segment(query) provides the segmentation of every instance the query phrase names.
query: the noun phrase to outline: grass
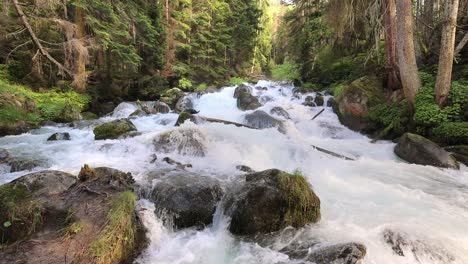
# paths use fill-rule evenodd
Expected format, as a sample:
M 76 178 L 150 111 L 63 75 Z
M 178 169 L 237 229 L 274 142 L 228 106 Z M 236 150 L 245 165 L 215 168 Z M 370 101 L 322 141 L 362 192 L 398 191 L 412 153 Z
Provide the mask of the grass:
M 107 216 L 107 225 L 101 233 L 98 240 L 92 243 L 89 248 L 89 253 L 94 259 L 94 263 L 98 264 L 111 263 L 116 263 L 130 254 L 134 246 L 136 231 L 134 220 L 134 209 L 136 201 L 136 197 L 134 193 L 130 191 L 125 191 L 113 197 L 111 201 L 111 207 Z
M 289 204 L 287 212 L 285 213 L 284 220 L 289 225 L 296 227 L 300 227 L 311 222 L 316 222 L 320 220 L 320 200 L 313 192 L 308 182 L 299 170 L 297 170 L 292 174 L 282 173 L 279 177 L 279 186 L 282 191 L 281 193 L 289 195 L 286 198 Z

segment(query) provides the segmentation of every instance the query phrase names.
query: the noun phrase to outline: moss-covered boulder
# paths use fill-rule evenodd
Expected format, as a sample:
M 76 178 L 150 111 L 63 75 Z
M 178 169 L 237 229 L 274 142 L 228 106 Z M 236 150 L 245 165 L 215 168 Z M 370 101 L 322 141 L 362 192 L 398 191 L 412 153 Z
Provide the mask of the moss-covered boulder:
M 258 233 L 268 233 L 280 230 L 288 226 L 301 227 L 310 223 L 317 223 L 320 219 L 320 199 L 312 190 L 310 185 L 304 177 L 298 173 L 290 174 L 279 170 L 273 169 L 246 175 L 246 182 L 240 189 L 231 191 L 227 196 L 225 205 L 225 212 L 232 217 L 229 229 L 233 234 L 242 235 L 254 235 Z
M 366 246 L 360 243 L 351 242 L 332 245 L 328 243 L 319 243 L 298 238 L 293 243 L 289 244 L 284 248 L 279 251 L 294 259 L 307 261 L 307 263 L 324 264 L 358 264 L 365 256 L 367 252 Z
M 56 141 L 67 140 L 71 140 L 71 135 L 67 132 L 63 132 L 65 133 L 55 133 L 50 136 L 47 140 L 48 141 Z
M 351 129 L 364 132 L 370 132 L 376 129 L 375 124 L 371 123 L 367 118 L 370 108 L 384 101 L 383 87 L 382 80 L 374 76 L 365 76 L 354 81 L 349 85 L 342 88 L 335 96 L 337 105 L 334 109 L 342 123 Z
M 285 125 L 283 120 L 276 119 L 265 112 L 260 110 L 256 110 L 255 112 L 245 115 L 245 121 L 247 125 L 260 129 L 275 128 L 277 128 L 281 133 L 285 134 L 286 130 Z
M 130 120 L 126 119 L 119 119 L 121 120 L 116 120 L 111 122 L 99 125 L 95 127 L 93 131 L 95 135 L 95 139 L 97 140 L 110 139 L 116 139 L 120 137 L 122 135 L 128 132 L 134 131 L 138 130 L 136 128 Z
M 76 178 L 69 174 L 56 171 L 44 171 L 26 175 L 10 183 L 0 186 L 0 244 L 9 244 L 28 237 L 40 228 L 43 222 L 47 202 L 46 197 L 58 194 L 66 190 L 76 182 Z
M 249 86 L 245 84 L 241 84 L 237 86 L 234 92 L 234 93 L 233 97 L 237 99 L 243 93 L 247 93 L 251 94 L 252 92 L 252 88 Z
M 195 123 L 197 119 L 194 115 L 187 112 L 181 112 L 176 122 L 175 126 L 179 126 L 186 122 L 185 121 L 189 120 Z
M 251 94 L 247 92 L 243 92 L 241 93 L 240 93 L 238 98 L 237 99 L 237 106 L 240 110 L 245 111 L 250 110 L 254 110 L 262 106 L 261 105 L 261 104 L 257 98 Z
M 455 146 L 447 147 L 446 150 L 452 153 L 452 154 L 457 160 L 458 161 L 468 166 L 468 145 L 457 145 L 459 146 Z
M 134 183 L 132 176 L 128 173 L 108 168 L 92 168 L 85 166 L 81 171 L 78 179 L 64 172 L 48 171 L 27 175 L 0 189 L 8 187 L 7 198 L 7 205 L 14 204 L 19 207 L 24 216 L 23 235 L 19 238 L 22 244 L 6 244 L 0 251 L 0 259 L 6 263 L 44 263 L 57 264 L 64 263 L 64 258 L 71 263 L 131 263 L 131 259 L 140 252 L 144 241 L 144 230 L 135 214 L 136 196 L 132 191 Z M 9 229 L 20 224 L 15 221 L 3 224 L 1 231 L 7 225 Z M 19 216 L 16 210 L 15 219 Z M 2 203 L 0 210 L 5 208 Z M 11 196 L 15 199 L 13 204 Z
M 455 158 L 451 154 L 435 143 L 428 139 L 419 135 L 414 134 L 410 133 L 405 133 L 398 141 L 398 142 L 394 149 L 395 154 L 402 159 L 411 163 L 423 165 L 427 165 L 446 168 L 458 169 L 459 165 Z
M 203 228 L 213 222 L 213 215 L 217 205 L 223 194 L 220 184 L 217 180 L 210 177 L 198 175 L 182 171 L 178 172 L 162 178 L 158 180 L 158 183 L 153 190 L 150 199 L 156 204 L 156 214 L 177 228 L 187 228 L 192 227 Z

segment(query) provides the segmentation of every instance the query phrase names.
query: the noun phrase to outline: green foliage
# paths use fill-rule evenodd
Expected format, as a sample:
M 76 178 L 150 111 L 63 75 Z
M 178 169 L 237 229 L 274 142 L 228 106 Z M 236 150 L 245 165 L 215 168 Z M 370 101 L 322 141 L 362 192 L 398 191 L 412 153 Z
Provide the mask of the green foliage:
M 468 122 L 446 122 L 441 124 L 432 130 L 432 134 L 438 138 L 439 138 L 439 141 L 443 141 L 449 144 L 468 144 Z
M 192 84 L 191 80 L 190 80 L 186 78 L 183 78 L 179 80 L 179 86 L 182 90 L 186 90 L 186 91 L 191 89 L 193 85 Z
M 93 242 L 88 249 L 89 254 L 94 258 L 94 263 L 100 264 L 111 263 L 121 260 L 130 255 L 134 246 L 136 233 L 136 228 L 134 220 L 134 209 L 136 201 L 136 197 L 134 193 L 130 191 L 125 191 L 112 198 L 111 203 L 111 207 L 107 215 L 107 224 L 103 231 L 98 235 L 99 239 Z
M 195 92 L 201 92 L 207 89 L 208 87 L 209 86 L 205 83 L 203 83 L 199 84 L 195 89 Z
M 408 119 L 409 114 L 407 110 L 407 103 L 404 99 L 403 101 L 389 104 L 385 103 L 379 104 L 373 107 L 369 110 L 368 119 L 376 123 L 383 128 L 379 136 L 380 138 L 384 138 L 388 137 L 393 138 L 398 137 L 406 131 L 406 126 L 408 122 L 409 118 Z
M 277 80 L 287 80 L 291 81 L 301 79 L 300 68 L 301 66 L 288 60 L 285 60 L 284 64 L 278 65 L 272 69 L 272 77 Z
M 243 78 L 239 77 L 232 77 L 228 82 L 228 83 L 230 86 L 239 85 L 248 81 Z

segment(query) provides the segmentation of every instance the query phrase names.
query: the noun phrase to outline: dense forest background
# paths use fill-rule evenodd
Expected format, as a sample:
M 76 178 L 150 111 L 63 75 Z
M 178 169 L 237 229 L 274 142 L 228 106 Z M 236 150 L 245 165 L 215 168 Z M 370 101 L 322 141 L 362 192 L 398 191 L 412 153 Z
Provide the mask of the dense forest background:
M 345 88 L 360 78 L 376 78 L 385 90 L 381 100 L 374 100 L 366 116 L 379 124 L 380 137 L 396 136 L 405 130 L 415 130 L 428 136 L 437 130 L 439 137 L 460 139 L 468 135 L 467 117 L 468 113 L 467 93 L 468 89 L 468 0 L 299 0 L 289 1 L 247 0 L 143 0 L 136 1 L 58 0 L 7 0 L 0 2 L 0 76 L 4 98 L 11 98 L 11 91 L 36 100 L 33 106 L 21 101 L 23 114 L 12 108 L 10 100 L 3 100 L 2 123 L 25 119 L 30 121 L 47 120 L 67 121 L 65 106 L 82 111 L 89 110 L 98 114 L 106 112 L 105 102 L 117 103 L 126 100 L 153 100 L 170 95 L 174 87 L 186 92 L 203 90 L 225 84 L 235 84 L 263 77 L 294 81 L 296 86 L 306 89 L 321 91 L 326 90 L 338 97 Z M 38 107 L 39 117 L 28 113 Z M 20 87 L 11 84 L 25 85 Z

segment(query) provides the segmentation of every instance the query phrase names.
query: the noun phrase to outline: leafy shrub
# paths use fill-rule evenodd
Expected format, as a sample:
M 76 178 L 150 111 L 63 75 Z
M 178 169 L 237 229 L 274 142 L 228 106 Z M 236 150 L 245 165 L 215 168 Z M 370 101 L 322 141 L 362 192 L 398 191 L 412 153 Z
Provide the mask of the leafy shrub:
M 387 104 L 379 104 L 371 108 L 369 112 L 368 117 L 371 121 L 375 122 L 384 128 L 379 136 L 384 137 L 390 135 L 393 137 L 397 137 L 405 132 L 406 125 L 408 121 L 408 114 L 407 110 L 406 101 L 402 101 L 397 103 Z
M 196 92 L 201 92 L 207 89 L 208 87 L 209 86 L 205 83 L 202 83 L 198 85 L 195 89 Z
M 300 65 L 289 61 L 285 60 L 284 64 L 278 65 L 272 69 L 272 77 L 277 80 L 287 80 L 291 81 L 302 78 L 301 77 L 300 70 Z
M 446 142 L 450 144 L 468 144 L 468 122 L 447 122 L 440 125 L 432 130 L 433 135 L 439 138 L 439 140 Z
M 183 78 L 179 80 L 179 87 L 183 90 L 190 90 L 192 87 L 193 86 L 191 80 L 190 80 L 186 78 Z
M 229 80 L 228 84 L 232 86 L 237 85 L 239 85 L 243 83 L 248 82 L 246 80 L 240 77 L 233 77 Z

